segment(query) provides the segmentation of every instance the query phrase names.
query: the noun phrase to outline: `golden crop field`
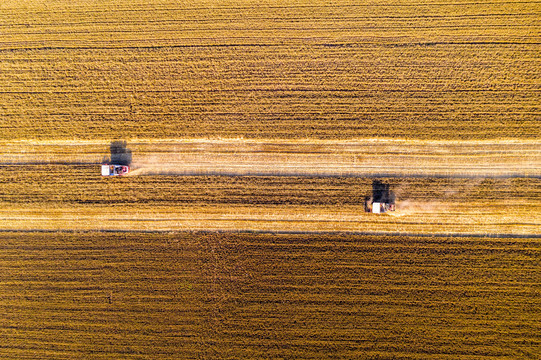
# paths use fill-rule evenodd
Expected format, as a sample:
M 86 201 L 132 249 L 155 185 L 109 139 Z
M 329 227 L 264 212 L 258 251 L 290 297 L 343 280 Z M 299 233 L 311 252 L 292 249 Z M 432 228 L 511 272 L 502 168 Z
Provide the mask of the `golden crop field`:
M 496 139 L 539 139 L 539 92 L 540 44 L 539 3 L 535 1 L 455 1 L 399 0 L 362 2 L 345 0 L 331 3 L 322 0 L 270 1 L 201 1 L 181 2 L 169 0 L 138 1 L 122 0 L 91 2 L 79 0 L 34 1 L 8 0 L 0 3 L 0 139 L 206 138 L 211 137 L 344 139 L 349 138 Z
M 230 139 L 138 139 L 126 144 L 126 151 L 130 152 L 132 175 L 209 175 L 326 176 L 392 176 L 479 177 L 539 177 L 541 166 L 541 140 L 446 141 L 389 139 L 324 140 Z M 60 140 L 16 140 L 12 141 L 0 141 L 0 165 L 32 164 L 98 164 L 109 154 L 111 143 L 103 140 L 70 141 Z
M 33 358 L 68 359 L 211 359 L 234 358 L 275 359 L 280 358 L 417 359 L 535 359 L 540 355 L 539 268 L 540 248 L 538 239 L 344 236 L 183 233 L 179 234 L 103 233 L 45 234 L 2 233 L 0 308 L 2 312 L 0 353 L 4 359 Z
M 363 203 L 366 196 L 371 194 L 374 178 L 329 176 L 325 177 L 279 176 L 192 176 L 164 175 L 130 176 L 118 179 L 101 178 L 98 165 L 22 164 L 0 166 L 0 227 L 7 230 L 22 230 L 29 231 L 48 230 L 73 231 L 80 230 L 199 231 L 203 230 L 230 231 L 300 232 L 339 231 L 362 233 L 514 235 L 531 236 L 540 234 L 541 214 L 541 178 L 484 178 L 400 177 L 378 178 L 393 187 L 397 197 L 397 211 L 383 215 L 365 213 Z
M 541 355 L 541 241 L 541 80 L 541 6 L 538 1 L 468 0 L 272 1 L 232 0 L 1 0 L 0 5 L 0 359 L 538 359 Z M 366 201 L 380 183 L 396 194 L 396 211 L 379 214 L 365 212 Z M 100 163 L 130 163 L 128 176 L 101 177 Z

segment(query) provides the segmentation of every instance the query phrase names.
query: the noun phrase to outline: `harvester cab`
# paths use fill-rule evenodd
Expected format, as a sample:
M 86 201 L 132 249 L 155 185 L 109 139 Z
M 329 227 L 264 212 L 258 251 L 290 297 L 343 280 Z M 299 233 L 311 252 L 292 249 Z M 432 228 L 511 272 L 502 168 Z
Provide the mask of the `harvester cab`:
M 120 176 L 128 174 L 129 170 L 129 166 L 124 165 L 106 164 L 102 164 L 101 173 L 102 176 Z

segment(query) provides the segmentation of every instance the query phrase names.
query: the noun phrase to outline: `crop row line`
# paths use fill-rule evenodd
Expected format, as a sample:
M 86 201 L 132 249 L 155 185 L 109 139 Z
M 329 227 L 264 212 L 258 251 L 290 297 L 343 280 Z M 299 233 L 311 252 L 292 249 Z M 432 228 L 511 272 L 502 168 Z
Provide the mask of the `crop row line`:
M 134 233 L 147 234 L 151 233 L 164 234 L 258 234 L 281 235 L 321 235 L 334 236 L 338 235 L 351 236 L 378 236 L 397 237 L 442 238 L 498 238 L 503 239 L 507 238 L 520 239 L 537 239 L 541 238 L 541 234 L 485 233 L 487 234 L 467 233 L 434 233 L 430 234 L 424 233 L 402 232 L 338 231 L 312 231 L 278 230 L 274 231 L 270 230 L 199 230 L 192 231 L 188 230 L 148 230 L 140 229 L 136 230 L 128 229 L 93 229 L 89 230 L 61 229 L 56 230 L 34 228 L 36 229 L 0 229 L 0 233 L 63 233 L 88 234 L 111 233 Z
M 112 46 L 40 46 L 32 47 L 12 47 L 10 48 L 0 47 L 0 52 L 38 51 L 75 50 L 153 50 L 164 49 L 187 48 L 223 48 L 252 47 L 261 48 L 265 47 L 282 48 L 286 48 L 290 45 L 281 43 L 230 43 L 226 44 L 180 44 L 128 46 L 124 45 Z M 358 48 L 367 47 L 421 47 L 444 46 L 464 46 L 495 45 L 541 45 L 541 42 L 533 41 L 466 41 L 462 42 L 423 42 L 401 43 L 366 42 L 358 43 L 334 43 L 310 44 L 311 47 L 354 47 Z
M 361 4 L 343 4 L 335 5 L 331 4 L 319 5 L 267 5 L 263 3 L 258 4 L 258 9 L 276 9 L 327 8 L 350 8 L 354 7 L 373 8 L 398 8 L 402 7 L 406 8 L 429 7 L 446 7 L 492 5 L 515 4 L 534 4 L 541 3 L 537 1 L 473 1 L 471 2 L 437 2 L 431 3 L 419 2 L 404 4 L 389 4 L 383 3 Z M 164 7 L 154 6 L 152 10 L 169 12 L 174 11 L 206 11 L 211 10 L 215 11 L 234 10 L 254 10 L 253 6 L 241 6 L 193 7 L 180 8 L 176 7 Z M 113 7 L 109 6 L 105 9 L 96 10 L 93 6 L 92 8 L 87 7 L 75 6 L 82 13 L 86 14 L 90 13 L 133 12 L 148 12 L 148 6 L 138 8 L 132 7 Z M 2 11 L 20 11 L 20 8 L 3 8 Z M 44 11 L 38 10 L 33 13 L 40 13 Z M 70 15 L 75 12 L 70 8 Z M 32 12 L 30 8 L 28 12 Z

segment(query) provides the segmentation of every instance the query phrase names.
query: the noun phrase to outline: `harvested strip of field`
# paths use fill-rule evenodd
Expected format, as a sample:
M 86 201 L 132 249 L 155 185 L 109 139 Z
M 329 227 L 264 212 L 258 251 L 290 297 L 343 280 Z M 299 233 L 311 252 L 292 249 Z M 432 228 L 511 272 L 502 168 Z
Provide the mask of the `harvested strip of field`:
M 541 313 L 538 292 L 541 256 L 539 242 L 533 239 L 345 236 L 190 234 L 16 234 L 0 233 L 1 253 L 0 332 L 2 336 L 0 356 L 5 359 L 48 357 L 56 359 L 168 359 L 189 358 L 238 358 L 247 359 L 280 358 L 311 359 L 315 358 L 444 359 L 537 359 L 540 354 Z
M 492 139 L 538 139 L 540 135 L 540 44 L 539 1 L 426 1 L 394 0 L 365 3 L 350 0 L 331 4 L 325 0 L 261 1 L 242 0 L 233 2 L 157 0 L 146 1 L 112 0 L 95 2 L 66 0 L 39 2 L 5 0 L 0 3 L 0 139 L 67 139 L 216 137 L 349 139 L 353 138 Z
M 296 176 L 412 176 L 455 177 L 541 177 L 541 141 L 436 141 L 372 140 L 328 141 L 305 140 L 301 141 L 271 140 L 203 140 L 199 139 L 183 140 L 130 141 L 129 148 L 133 155 L 132 175 L 220 175 L 273 176 L 279 175 Z M 108 152 L 107 142 L 13 141 L 0 143 L 0 164 L 45 164 L 49 163 L 98 164 Z
M 254 177 L 153 175 L 118 178 L 101 178 L 98 165 L 79 165 L 39 164 L 35 165 L 0 165 L 0 228 L 14 230 L 158 230 L 307 231 L 340 231 L 369 232 L 495 234 L 536 235 L 540 233 L 541 215 L 541 178 L 451 178 L 423 177 L 381 178 L 397 195 L 397 211 L 391 215 L 364 214 L 365 197 L 371 194 L 373 178 L 359 177 Z
M 464 142 L 434 141 L 310 141 L 171 140 L 167 141 L 142 141 L 130 143 L 135 169 L 128 178 L 104 178 L 100 176 L 99 162 L 108 151 L 108 144 L 89 141 L 78 143 L 61 141 L 3 142 L 0 172 L 0 225 L 5 230 L 61 230 L 159 231 L 176 230 L 334 232 L 438 233 L 535 235 L 540 231 L 541 197 L 540 190 L 541 146 L 536 141 Z M 397 211 L 383 216 L 364 213 L 363 203 L 371 191 L 372 176 L 385 176 L 398 198 Z M 238 178 L 224 175 L 246 175 Z
M 257 175 L 270 176 L 277 175 L 300 176 L 423 176 L 466 176 L 475 177 L 498 176 L 541 176 L 541 142 L 520 143 L 488 142 L 434 142 L 374 141 L 309 143 L 251 142 L 240 141 L 236 142 L 219 141 L 182 144 L 157 144 L 142 150 L 134 163 L 134 175 L 141 174 L 157 175 L 162 174 L 213 175 Z

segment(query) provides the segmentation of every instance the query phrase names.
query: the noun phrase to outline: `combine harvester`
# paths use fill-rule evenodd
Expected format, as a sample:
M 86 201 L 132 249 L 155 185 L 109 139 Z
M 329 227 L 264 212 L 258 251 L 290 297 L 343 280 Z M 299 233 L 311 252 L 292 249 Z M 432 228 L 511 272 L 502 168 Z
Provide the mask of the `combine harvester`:
M 101 169 L 101 175 L 104 176 L 120 176 L 125 175 L 129 173 L 129 166 L 124 165 L 106 164 L 102 164 Z
M 395 201 L 396 197 L 394 193 L 390 190 L 390 184 L 385 184 L 377 180 L 375 180 L 372 185 L 372 196 L 366 197 L 364 206 L 365 208 L 365 212 L 379 214 L 391 211 L 395 211 Z
M 104 157 L 101 167 L 101 176 L 122 176 L 128 174 L 130 170 L 130 166 L 132 159 L 132 155 L 131 150 L 127 148 L 127 141 L 113 141 L 110 145 L 110 151 L 111 155 L 110 158 Z

